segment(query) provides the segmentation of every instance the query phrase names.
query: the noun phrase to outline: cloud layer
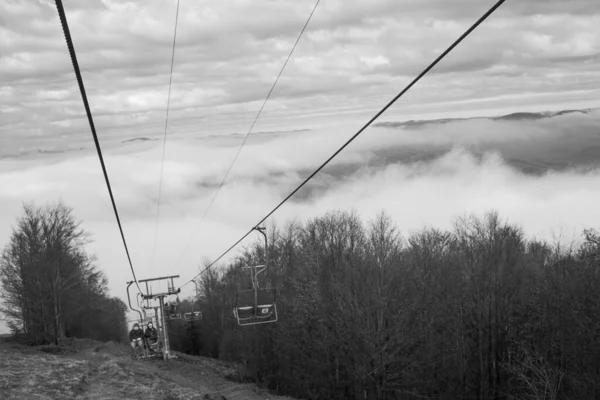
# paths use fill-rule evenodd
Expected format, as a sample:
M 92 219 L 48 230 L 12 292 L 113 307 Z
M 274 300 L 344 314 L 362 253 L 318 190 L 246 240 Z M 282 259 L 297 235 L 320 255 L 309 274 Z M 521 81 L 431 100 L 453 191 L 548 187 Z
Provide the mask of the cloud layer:
M 474 0 L 371 0 L 328 0 L 320 4 L 265 111 L 263 124 L 289 124 L 291 117 L 346 110 L 358 111 L 383 105 L 493 4 Z M 423 80 L 390 113 L 432 113 L 462 110 L 450 103 L 469 100 L 469 108 L 496 108 L 509 105 L 539 103 L 595 101 L 598 97 L 600 38 L 600 11 L 594 0 L 507 2 Z M 171 106 L 171 133 L 222 133 L 245 130 L 267 92 L 313 6 L 313 0 L 255 1 L 229 0 L 205 1 L 180 3 Z M 128 136 L 133 132 L 154 136 L 163 133 L 176 2 L 151 0 L 122 2 L 107 0 L 85 4 L 69 0 L 64 3 L 98 130 L 105 135 Z M 11 0 L 0 4 L 0 68 L 3 77 L 0 90 L 0 137 L 38 140 L 60 137 L 68 141 L 87 136 L 88 127 L 53 0 L 29 2 Z
M 390 213 L 405 234 L 429 225 L 448 229 L 455 217 L 470 212 L 481 214 L 495 208 L 504 217 L 524 227 L 528 235 L 550 239 L 563 228 L 567 240 L 577 239 L 583 227 L 599 225 L 600 173 L 598 152 L 593 150 L 600 147 L 600 111 L 592 110 L 527 121 L 476 119 L 390 128 L 371 127 L 267 222 L 281 225 L 293 219 L 304 220 L 333 209 L 355 209 L 368 219 L 382 209 Z M 139 279 L 173 272 L 181 275 L 180 284 L 191 278 L 204 258 L 215 258 L 254 225 L 349 137 L 348 125 L 315 130 L 257 135 L 250 138 L 204 223 L 199 226 L 200 220 L 241 141 L 241 135 L 225 138 L 179 139 L 168 143 L 165 163 L 157 245 L 154 249 L 155 224 L 161 153 L 161 142 L 131 142 L 106 151 L 105 158 L 125 233 Z M 47 154 L 33 158 L 4 159 L 0 161 L 0 210 L 0 243 L 5 243 L 23 201 L 34 201 L 39 204 L 61 198 L 75 209 L 76 216 L 84 221 L 84 227 L 94 234 L 95 242 L 89 248 L 99 256 L 99 265 L 108 275 L 113 293 L 126 299 L 125 284 L 131 276 L 97 157 L 93 152 L 85 150 L 66 154 Z M 184 296 L 192 293 L 191 284 L 185 289 Z

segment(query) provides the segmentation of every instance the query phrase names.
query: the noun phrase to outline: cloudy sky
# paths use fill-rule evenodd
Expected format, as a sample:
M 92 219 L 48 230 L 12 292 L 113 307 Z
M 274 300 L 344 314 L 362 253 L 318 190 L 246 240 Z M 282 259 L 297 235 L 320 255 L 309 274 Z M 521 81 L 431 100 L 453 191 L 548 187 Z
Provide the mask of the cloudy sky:
M 63 0 L 90 103 L 138 278 L 179 272 L 182 283 L 192 277 L 203 257 L 214 258 L 241 236 L 387 102 L 494 3 L 482 0 L 322 0 L 251 136 L 205 222 L 198 228 L 199 221 L 315 3 L 311 0 L 180 0 L 158 243 L 154 251 L 154 227 L 171 58 L 176 1 Z M 600 188 L 594 149 L 599 149 L 600 115 L 593 111 L 532 121 L 475 120 L 425 126 L 416 130 L 404 127 L 368 129 L 314 184 L 311 190 L 283 207 L 272 222 L 282 224 L 294 218 L 303 219 L 333 208 L 355 208 L 367 218 L 383 208 L 390 211 L 404 232 L 427 225 L 448 227 L 456 214 L 496 209 L 534 235 L 548 235 L 559 226 L 575 237 L 583 225 L 600 219 L 596 206 L 600 200 Z M 131 278 L 54 4 L 48 0 L 7 0 L 0 2 L 0 214 L 0 245 L 6 242 L 23 201 L 51 202 L 61 198 L 70 205 L 96 240 L 89 248 L 99 256 L 99 266 L 108 274 L 113 294 L 124 297 L 124 282 Z M 382 121 L 501 115 L 512 112 L 600 108 L 600 8 L 595 0 L 508 0 L 499 10 L 382 117 Z M 541 167 L 532 173 L 522 167 L 531 162 Z M 128 141 L 142 136 L 150 141 Z

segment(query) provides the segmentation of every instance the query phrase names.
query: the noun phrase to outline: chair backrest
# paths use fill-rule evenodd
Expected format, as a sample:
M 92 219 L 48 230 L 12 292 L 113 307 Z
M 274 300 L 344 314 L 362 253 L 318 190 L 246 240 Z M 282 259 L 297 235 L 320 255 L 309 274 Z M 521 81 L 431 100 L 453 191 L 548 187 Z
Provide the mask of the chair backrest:
M 202 316 L 202 312 L 200 311 L 196 311 L 192 312 L 188 312 L 184 314 L 184 319 L 187 321 L 189 321 L 201 319 Z
M 238 307 L 234 309 L 234 315 L 237 320 L 238 325 L 242 326 L 269 323 L 273 323 L 278 321 L 278 317 L 276 304 L 270 304 L 266 305 L 260 305 L 257 307 Z

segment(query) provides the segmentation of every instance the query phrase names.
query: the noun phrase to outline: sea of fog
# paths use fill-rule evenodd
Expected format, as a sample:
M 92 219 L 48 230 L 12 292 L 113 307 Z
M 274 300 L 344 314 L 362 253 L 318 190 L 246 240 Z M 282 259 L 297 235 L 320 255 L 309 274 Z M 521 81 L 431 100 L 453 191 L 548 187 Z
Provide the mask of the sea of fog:
M 583 227 L 600 226 L 600 110 L 585 110 L 565 113 L 512 115 L 507 117 L 401 123 L 390 120 L 368 129 L 269 220 L 267 225 L 306 220 L 334 209 L 355 210 L 367 221 L 383 210 L 391 215 L 404 235 L 427 226 L 450 229 L 456 216 L 495 210 L 504 218 L 522 227 L 529 236 L 568 241 L 579 239 Z M 324 126 L 260 131 L 251 135 L 202 225 L 198 224 L 246 133 L 233 131 L 225 135 L 203 135 L 186 132 L 169 138 L 166 146 L 160 216 L 156 243 L 155 234 L 158 188 L 162 155 L 162 138 L 122 134 L 104 140 L 105 160 L 131 254 L 139 279 L 169 272 L 181 274 L 181 283 L 193 277 L 202 261 L 215 258 L 255 224 L 360 127 L 360 123 L 338 123 Z M 6 243 L 24 202 L 42 204 L 60 199 L 72 207 L 83 228 L 94 234 L 89 250 L 98 256 L 98 266 L 107 273 L 113 294 L 126 299 L 125 283 L 131 277 L 98 159 L 88 133 L 74 141 L 54 142 L 50 150 L 42 139 L 27 151 L 4 152 L 0 164 L 0 244 Z M 193 294 L 189 284 L 183 295 Z

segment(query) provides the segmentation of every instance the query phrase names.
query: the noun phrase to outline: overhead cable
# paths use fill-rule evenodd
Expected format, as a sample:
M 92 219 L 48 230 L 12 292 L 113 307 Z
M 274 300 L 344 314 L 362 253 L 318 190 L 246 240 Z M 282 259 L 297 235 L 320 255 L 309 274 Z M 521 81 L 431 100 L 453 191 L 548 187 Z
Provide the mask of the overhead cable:
M 109 179 L 106 169 L 100 145 L 93 120 L 92 113 L 88 101 L 82 77 L 76 56 L 76 54 L 62 2 L 62 0 L 55 0 L 64 35 L 66 40 L 70 56 L 76 76 L 85 109 L 97 151 L 112 204 L 128 260 L 133 277 L 139 292 L 143 293 L 138 283 L 127 245 L 114 198 Z
M 176 260 L 175 265 L 179 262 L 182 256 L 192 242 L 193 237 L 195 236 L 206 217 L 214 202 L 225 182 L 225 181 L 233 167 L 242 149 L 251 133 L 265 106 L 279 80 L 295 49 L 321 0 L 317 0 L 311 12 L 284 63 L 269 91 L 265 99 L 242 142 L 232 162 L 214 194 L 199 223 L 194 232 L 191 236 L 190 239 Z
M 373 117 L 356 133 L 330 157 L 322 164 L 271 211 L 264 217 L 252 228 L 217 258 L 195 276 L 180 287 L 181 288 L 192 282 L 198 277 L 209 269 L 250 234 L 295 194 L 333 159 L 392 105 L 420 80 L 424 76 L 454 49 L 459 44 L 468 36 L 483 22 L 507 0 L 500 0 L 493 6 L 468 29 L 412 81 L 397 95 Z
M 178 19 L 179 5 L 179 0 L 177 2 L 174 34 L 172 46 L 172 52 L 169 83 L 166 110 L 165 125 L 164 129 L 163 146 L 161 166 L 159 185 L 157 203 L 157 209 L 155 227 L 155 231 L 153 249 L 153 253 L 151 262 L 153 267 L 155 259 L 158 229 L 160 210 L 160 206 L 162 191 L 162 186 L 164 166 L 166 146 L 167 132 L 170 105 L 170 101 L 172 81 L 174 63 L 174 59 L 176 43 Z

